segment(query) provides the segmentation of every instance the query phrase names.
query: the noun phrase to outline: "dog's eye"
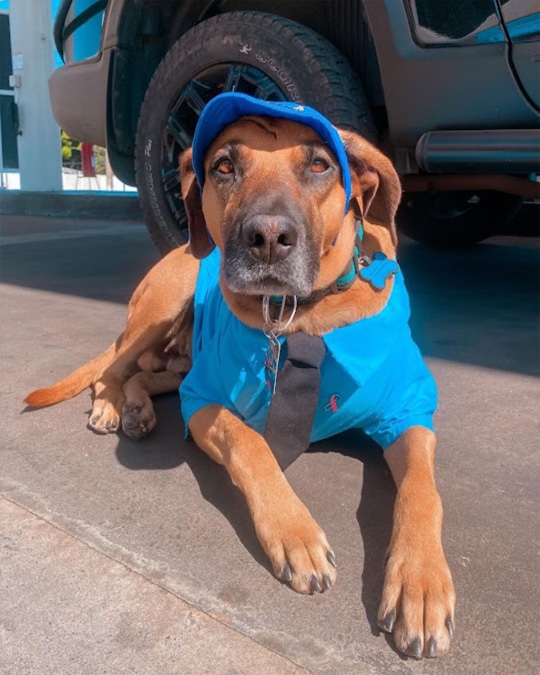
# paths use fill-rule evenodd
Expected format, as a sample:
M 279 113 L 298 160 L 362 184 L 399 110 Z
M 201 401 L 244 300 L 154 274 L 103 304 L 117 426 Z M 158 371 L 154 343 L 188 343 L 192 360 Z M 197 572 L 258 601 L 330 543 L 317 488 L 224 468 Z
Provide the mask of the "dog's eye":
M 329 168 L 329 164 L 325 160 L 321 158 L 317 158 L 312 161 L 310 169 L 312 173 L 323 173 Z
M 221 174 L 227 175 L 234 173 L 234 166 L 232 162 L 228 159 L 221 159 L 216 163 L 215 170 Z

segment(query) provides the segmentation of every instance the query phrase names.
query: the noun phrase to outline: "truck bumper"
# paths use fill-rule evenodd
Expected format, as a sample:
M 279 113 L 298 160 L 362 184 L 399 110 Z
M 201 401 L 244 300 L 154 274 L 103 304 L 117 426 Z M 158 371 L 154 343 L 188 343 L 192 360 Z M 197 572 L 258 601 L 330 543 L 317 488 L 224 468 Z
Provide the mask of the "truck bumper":
M 106 147 L 107 131 L 107 98 L 109 70 L 112 50 L 108 49 L 100 53 L 99 58 L 66 65 L 55 70 L 49 80 L 49 90 L 53 114 L 60 127 L 72 138 L 76 140 Z

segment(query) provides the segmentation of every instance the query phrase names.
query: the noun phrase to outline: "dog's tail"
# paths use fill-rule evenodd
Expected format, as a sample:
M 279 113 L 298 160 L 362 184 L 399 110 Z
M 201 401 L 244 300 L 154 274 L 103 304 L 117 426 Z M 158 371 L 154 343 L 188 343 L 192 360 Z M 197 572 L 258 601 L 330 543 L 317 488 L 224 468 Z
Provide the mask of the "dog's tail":
M 118 343 L 117 341 L 101 354 L 96 357 L 66 377 L 55 384 L 49 387 L 36 390 L 29 394 L 23 401 L 31 407 L 41 407 L 50 406 L 73 397 L 77 395 L 85 389 L 90 387 L 105 367 L 112 361 L 116 351 Z

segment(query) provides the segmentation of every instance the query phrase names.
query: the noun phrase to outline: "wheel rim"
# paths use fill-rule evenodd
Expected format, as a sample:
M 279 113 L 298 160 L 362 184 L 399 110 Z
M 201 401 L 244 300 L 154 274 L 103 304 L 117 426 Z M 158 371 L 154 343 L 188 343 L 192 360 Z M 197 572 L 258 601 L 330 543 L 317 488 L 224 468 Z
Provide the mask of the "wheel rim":
M 215 96 L 221 93 L 233 91 L 249 94 L 259 99 L 277 101 L 287 100 L 286 96 L 272 79 L 256 68 L 243 63 L 233 62 L 220 64 L 205 69 L 199 73 L 184 86 L 171 108 L 163 134 L 161 154 L 161 175 L 162 185 L 166 199 L 177 226 L 179 233 L 187 229 L 187 218 L 181 195 L 180 179 L 178 167 L 179 155 L 190 146 L 198 119 L 206 103 Z

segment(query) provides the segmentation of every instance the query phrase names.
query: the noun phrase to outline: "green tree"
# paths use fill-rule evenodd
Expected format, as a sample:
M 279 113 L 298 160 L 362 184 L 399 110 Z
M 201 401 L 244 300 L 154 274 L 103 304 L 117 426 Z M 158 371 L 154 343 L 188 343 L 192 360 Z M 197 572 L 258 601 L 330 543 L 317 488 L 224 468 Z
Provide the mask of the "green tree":
M 73 158 L 73 151 L 80 151 L 81 143 L 70 138 L 66 132 L 62 130 L 61 135 L 62 146 L 61 150 L 62 154 L 62 162 L 70 162 Z

